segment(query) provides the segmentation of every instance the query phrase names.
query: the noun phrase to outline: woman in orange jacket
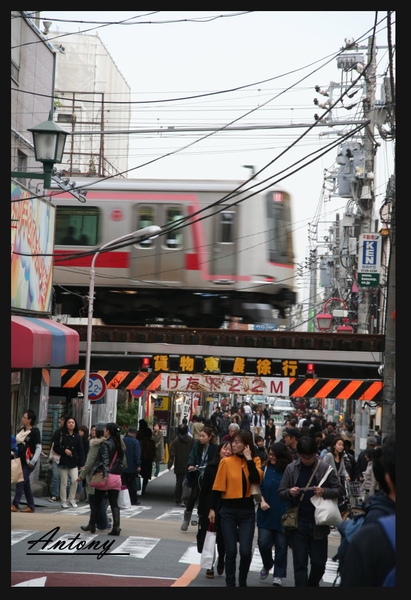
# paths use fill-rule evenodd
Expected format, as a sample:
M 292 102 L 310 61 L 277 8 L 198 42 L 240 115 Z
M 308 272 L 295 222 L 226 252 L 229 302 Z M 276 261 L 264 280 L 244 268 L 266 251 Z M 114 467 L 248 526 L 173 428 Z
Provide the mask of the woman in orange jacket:
M 252 557 L 256 515 L 254 502 L 251 492 L 251 484 L 260 485 L 263 475 L 260 458 L 256 456 L 256 452 L 251 431 L 241 430 L 235 436 L 232 443 L 233 456 L 221 459 L 213 486 L 209 516 L 210 523 L 215 521 L 215 508 L 221 500 L 221 508 L 219 513 L 221 518 L 221 528 L 226 549 L 225 564 L 226 586 L 235 586 L 237 543 L 239 543 L 240 560 L 239 569 L 239 586 L 245 588 Z

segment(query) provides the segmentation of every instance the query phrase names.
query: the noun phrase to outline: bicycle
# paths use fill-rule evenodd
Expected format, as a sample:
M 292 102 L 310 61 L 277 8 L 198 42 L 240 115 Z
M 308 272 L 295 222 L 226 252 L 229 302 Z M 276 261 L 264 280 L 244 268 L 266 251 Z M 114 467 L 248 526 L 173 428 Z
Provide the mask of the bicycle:
M 357 499 L 362 498 L 362 494 L 360 490 L 361 483 L 357 481 L 350 481 L 346 478 L 342 478 L 342 483 L 344 491 L 342 500 L 339 506 L 342 520 L 353 519 L 358 516 L 365 515 L 365 511 L 362 507 L 364 502 Z

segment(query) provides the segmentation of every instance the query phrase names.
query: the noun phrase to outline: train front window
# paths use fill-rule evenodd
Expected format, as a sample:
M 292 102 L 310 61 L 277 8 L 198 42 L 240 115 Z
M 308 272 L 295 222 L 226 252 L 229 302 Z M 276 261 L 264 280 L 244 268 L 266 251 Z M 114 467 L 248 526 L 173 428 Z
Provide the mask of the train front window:
M 171 249 L 178 249 L 182 247 L 183 238 L 183 234 L 181 229 L 175 229 L 177 230 L 170 229 L 167 233 L 165 241 L 166 247 Z M 178 223 L 183 217 L 182 210 L 180 206 L 176 206 L 166 208 L 166 216 L 165 220 L 166 224 L 166 227 L 172 225 L 178 225 Z
M 55 245 L 59 245 L 72 246 L 76 245 L 85 246 L 94 246 L 98 245 L 100 224 L 100 210 L 96 207 L 58 206 L 56 209 Z
M 138 213 L 137 228 L 139 230 L 151 226 L 155 224 L 155 208 L 148 206 L 141 206 Z M 153 239 L 148 239 L 138 243 L 138 246 L 142 248 L 147 248 L 152 247 L 153 243 Z

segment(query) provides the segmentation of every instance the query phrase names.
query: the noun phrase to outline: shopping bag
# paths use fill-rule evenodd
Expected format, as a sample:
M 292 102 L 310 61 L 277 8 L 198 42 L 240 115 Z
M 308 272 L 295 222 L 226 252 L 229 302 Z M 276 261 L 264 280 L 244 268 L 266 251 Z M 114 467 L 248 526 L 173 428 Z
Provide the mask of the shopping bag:
M 19 458 L 15 458 L 11 459 L 11 483 L 13 484 L 18 483 L 24 481 L 24 478 L 22 470 L 21 459 Z
M 136 490 L 138 492 L 140 491 L 141 493 L 141 479 L 140 475 L 137 474 L 135 478 Z
M 126 486 L 122 486 L 118 496 L 118 507 L 122 509 L 126 509 L 131 508 L 131 504 L 129 491 L 127 487 Z
M 316 525 L 336 526 L 340 523 L 342 519 L 340 511 L 338 505 L 337 499 L 325 499 L 321 496 L 317 495 L 313 495 L 310 499 L 312 503 L 315 507 L 315 521 Z
M 212 569 L 214 564 L 216 553 L 216 533 L 215 528 L 210 525 L 210 527 L 207 531 L 204 541 L 201 556 L 200 563 L 200 567 L 208 569 Z

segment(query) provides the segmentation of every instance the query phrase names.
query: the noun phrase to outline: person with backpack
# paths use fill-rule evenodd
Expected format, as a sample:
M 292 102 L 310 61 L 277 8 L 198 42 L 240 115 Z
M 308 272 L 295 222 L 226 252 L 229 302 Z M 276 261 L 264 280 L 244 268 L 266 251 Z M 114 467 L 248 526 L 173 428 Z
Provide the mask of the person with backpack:
M 373 463 L 375 476 L 380 485 L 381 490 L 372 496 L 366 506 L 366 515 L 357 524 L 357 530 L 348 541 L 343 530 L 338 526 L 342 539 L 338 552 L 341 587 L 356 587 L 363 586 L 392 587 L 395 583 L 395 535 L 393 541 L 392 536 L 395 532 L 396 498 L 395 455 L 395 436 L 391 435 L 384 439 L 382 447 L 375 450 L 373 454 Z M 345 542 L 344 549 L 340 547 Z

